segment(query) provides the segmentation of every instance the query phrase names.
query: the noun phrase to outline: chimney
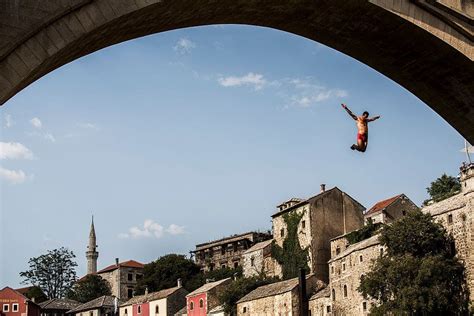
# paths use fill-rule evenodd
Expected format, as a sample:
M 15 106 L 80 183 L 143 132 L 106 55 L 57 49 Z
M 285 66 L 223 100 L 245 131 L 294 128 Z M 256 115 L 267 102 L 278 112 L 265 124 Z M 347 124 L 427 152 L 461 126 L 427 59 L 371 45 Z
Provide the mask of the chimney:
M 31 300 L 33 303 L 36 303 L 36 298 L 34 297 L 32 297 Z
M 182 282 L 181 278 L 178 278 L 177 281 L 177 285 L 178 287 L 182 287 Z
M 145 290 L 145 295 L 148 295 L 148 287 L 146 287 Z
M 306 282 L 305 269 L 300 269 L 299 278 L 299 284 L 298 288 L 299 292 L 299 297 L 300 315 L 303 316 L 308 316 L 309 304 L 307 296 L 306 287 Z
M 322 193 L 326 191 L 326 184 L 321 184 L 320 187 L 320 193 Z
M 115 258 L 116 267 L 117 266 L 119 266 L 119 258 Z

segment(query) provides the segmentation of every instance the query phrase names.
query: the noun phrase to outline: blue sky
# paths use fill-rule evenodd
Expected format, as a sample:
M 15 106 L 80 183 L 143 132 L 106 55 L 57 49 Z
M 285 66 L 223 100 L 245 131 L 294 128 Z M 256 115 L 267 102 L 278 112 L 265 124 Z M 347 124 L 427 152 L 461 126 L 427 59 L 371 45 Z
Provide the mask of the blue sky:
M 399 193 L 405 193 L 418 205 L 426 196 L 426 186 L 444 172 L 455 175 L 464 156 L 459 151 L 464 139 L 439 116 L 407 90 L 363 64 L 332 49 L 298 36 L 266 28 L 229 25 L 185 29 L 148 36 L 107 48 L 66 65 L 33 83 L 0 108 L 1 123 L 0 179 L 1 183 L 0 286 L 20 286 L 19 272 L 26 269 L 28 259 L 60 246 L 69 247 L 77 256 L 79 276 L 85 273 L 85 254 L 91 215 L 95 216 L 100 268 L 113 263 L 115 257 L 148 262 L 170 252 L 186 254 L 198 243 L 245 231 L 271 229 L 270 216 L 278 203 L 293 197 L 309 197 L 318 192 L 320 183 L 339 187 L 366 206 Z M 339 106 L 343 101 L 355 112 L 367 111 L 383 117 L 370 125 L 369 150 L 363 155 L 349 150 L 356 137 L 356 125 Z

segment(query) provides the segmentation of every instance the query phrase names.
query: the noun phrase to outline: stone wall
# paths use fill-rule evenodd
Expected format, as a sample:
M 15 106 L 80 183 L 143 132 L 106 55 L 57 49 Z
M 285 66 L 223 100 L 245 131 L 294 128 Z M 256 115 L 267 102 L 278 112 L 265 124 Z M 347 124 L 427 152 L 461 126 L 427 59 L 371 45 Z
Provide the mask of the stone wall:
M 111 290 L 111 294 L 118 297 L 122 302 L 126 301 L 130 298 L 128 294 L 128 290 L 132 288 L 132 291 L 137 283 L 137 275 L 143 275 L 143 268 L 120 267 L 119 269 L 115 269 L 111 271 L 98 274 L 109 283 Z M 128 280 L 128 273 L 132 274 L 132 280 Z
M 258 315 L 266 316 L 269 315 L 291 315 L 298 316 L 298 295 L 297 290 L 294 290 L 278 295 L 266 297 L 251 301 L 244 302 L 237 305 L 237 315 L 241 316 Z
M 271 243 L 265 247 L 257 250 L 244 253 L 242 260 L 243 273 L 244 277 L 256 276 L 263 273 L 265 276 L 271 277 L 275 275 L 275 260 L 271 258 Z
M 340 254 L 329 261 L 330 273 L 330 278 L 329 287 L 331 292 L 332 308 L 333 315 L 364 315 L 368 314 L 370 307 L 370 302 L 364 300 L 362 296 L 357 289 L 360 283 L 360 277 L 365 273 L 369 272 L 373 263 L 381 254 L 382 247 L 378 241 L 378 236 L 374 236 L 356 244 L 350 246 Z

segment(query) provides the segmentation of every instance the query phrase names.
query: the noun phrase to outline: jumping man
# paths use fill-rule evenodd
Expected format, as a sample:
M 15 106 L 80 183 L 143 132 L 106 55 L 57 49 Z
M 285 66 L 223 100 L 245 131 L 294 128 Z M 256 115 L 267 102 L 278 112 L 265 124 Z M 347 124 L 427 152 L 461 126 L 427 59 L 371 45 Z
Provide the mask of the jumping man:
M 365 152 L 368 144 L 368 123 L 376 120 L 380 118 L 380 116 L 376 116 L 371 118 L 368 117 L 369 113 L 366 111 L 363 112 L 362 116 L 357 116 L 351 112 L 345 104 L 342 104 L 342 106 L 353 119 L 357 121 L 358 134 L 357 135 L 357 144 L 353 144 L 350 148 L 361 152 Z

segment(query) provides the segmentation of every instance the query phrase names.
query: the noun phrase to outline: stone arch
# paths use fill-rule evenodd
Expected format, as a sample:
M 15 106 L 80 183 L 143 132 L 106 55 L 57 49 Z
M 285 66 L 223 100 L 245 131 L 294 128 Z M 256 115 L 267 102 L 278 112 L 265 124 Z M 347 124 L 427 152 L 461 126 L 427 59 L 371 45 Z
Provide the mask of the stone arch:
M 463 5 L 466 1 L 442 0 L 330 0 L 274 0 L 270 1 L 242 0 L 53 0 L 47 1 L 19 0 L 0 4 L 0 58 L 0 103 L 3 103 L 34 81 L 64 64 L 105 47 L 131 39 L 155 33 L 186 27 L 214 24 L 244 24 L 270 27 L 300 35 L 327 45 L 364 63 L 395 81 L 418 97 L 434 110 L 471 142 L 474 143 L 474 88 L 473 7 Z M 461 3 L 459 8 L 453 7 L 454 3 Z

